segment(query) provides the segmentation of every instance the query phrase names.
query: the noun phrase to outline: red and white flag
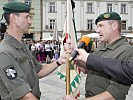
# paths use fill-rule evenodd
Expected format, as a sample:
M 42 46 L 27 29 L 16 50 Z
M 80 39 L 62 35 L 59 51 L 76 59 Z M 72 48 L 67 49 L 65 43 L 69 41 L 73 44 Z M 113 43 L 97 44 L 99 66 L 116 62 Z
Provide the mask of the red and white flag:
M 71 43 L 72 47 L 77 47 L 77 36 L 75 32 L 74 21 L 73 13 L 72 8 L 71 0 L 67 0 L 67 14 L 64 26 L 63 36 L 64 36 L 62 40 L 61 49 L 60 56 L 63 54 L 64 50 L 63 44 L 68 40 L 72 42 Z M 70 93 L 76 97 L 78 97 L 80 95 L 79 92 L 79 86 L 81 78 L 80 75 L 79 70 L 71 64 L 70 69 Z M 58 68 L 58 75 L 60 79 L 66 80 L 66 64 L 62 65 Z

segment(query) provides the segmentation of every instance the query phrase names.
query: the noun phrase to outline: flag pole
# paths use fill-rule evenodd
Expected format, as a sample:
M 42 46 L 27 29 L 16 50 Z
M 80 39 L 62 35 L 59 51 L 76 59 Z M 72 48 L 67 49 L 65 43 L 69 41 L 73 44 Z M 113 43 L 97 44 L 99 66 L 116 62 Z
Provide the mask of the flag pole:
M 62 65 L 58 68 L 58 76 L 61 77 L 59 78 L 64 80 L 65 78 L 66 86 L 66 90 L 65 90 L 67 95 L 71 94 L 76 97 L 78 94 L 79 96 L 79 90 L 80 78 L 81 80 L 80 74 L 78 69 L 74 68 L 74 65 L 69 62 L 68 63 L 68 59 L 66 57 L 67 63 Z M 68 49 L 69 48 L 64 49 L 66 48 L 63 48 L 64 43 L 66 43 L 66 40 L 70 40 L 69 42 L 71 43 L 71 47 L 77 47 L 77 38 L 74 22 L 74 17 L 73 10 L 75 6 L 75 4 L 73 0 L 64 0 L 67 1 L 66 10 L 67 8 L 65 22 L 64 26 L 63 35 L 61 49 L 60 55 L 62 55 L 65 50 Z M 63 68 L 66 67 L 65 69 Z
M 72 34 L 72 28 L 71 30 L 72 26 L 71 28 L 72 17 L 71 19 L 72 15 L 72 8 L 71 1 L 69 0 L 67 0 L 67 13 L 66 26 L 66 40 L 69 40 L 67 41 L 71 40 L 72 37 L 69 35 Z M 67 59 L 66 72 L 66 95 L 70 95 L 70 80 L 71 82 L 70 77 L 70 64 L 71 62 L 69 60 L 70 54 L 67 54 Z M 68 47 L 68 49 L 69 49 L 69 48 Z
M 67 59 L 66 72 L 66 95 L 70 95 L 70 67 L 69 54 L 68 55 Z
M 66 72 L 66 95 L 70 95 L 70 61 L 69 60 L 70 54 L 67 54 L 67 59 Z M 69 23 L 69 18 L 68 20 L 69 16 L 69 11 L 68 13 L 69 7 L 68 9 L 69 5 L 69 1 L 67 0 L 67 4 L 66 2 L 67 6 L 67 13 L 66 26 L 66 41 L 70 39 L 69 35 L 70 33 L 69 26 L 70 28 Z

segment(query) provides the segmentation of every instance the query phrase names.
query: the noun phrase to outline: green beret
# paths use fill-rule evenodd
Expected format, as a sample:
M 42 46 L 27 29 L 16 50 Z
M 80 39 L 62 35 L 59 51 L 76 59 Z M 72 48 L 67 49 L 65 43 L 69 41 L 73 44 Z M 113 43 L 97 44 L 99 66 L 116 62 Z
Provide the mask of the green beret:
M 20 2 L 11 2 L 7 3 L 3 6 L 4 14 L 7 13 L 21 13 L 25 12 L 29 13 L 30 9 L 30 6 L 24 3 Z
M 104 13 L 98 16 L 98 17 L 95 21 L 96 26 L 98 22 L 106 20 L 121 20 L 121 18 L 119 14 L 115 12 L 111 12 L 109 13 Z

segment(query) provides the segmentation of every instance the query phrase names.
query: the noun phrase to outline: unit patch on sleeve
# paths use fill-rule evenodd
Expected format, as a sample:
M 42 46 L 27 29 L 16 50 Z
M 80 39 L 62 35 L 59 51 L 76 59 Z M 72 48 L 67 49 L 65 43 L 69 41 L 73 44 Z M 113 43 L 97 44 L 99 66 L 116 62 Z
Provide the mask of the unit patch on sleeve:
M 11 80 L 16 78 L 17 76 L 18 75 L 16 70 L 13 65 L 9 65 L 11 66 L 7 66 L 7 67 L 3 69 L 8 79 L 12 79 Z

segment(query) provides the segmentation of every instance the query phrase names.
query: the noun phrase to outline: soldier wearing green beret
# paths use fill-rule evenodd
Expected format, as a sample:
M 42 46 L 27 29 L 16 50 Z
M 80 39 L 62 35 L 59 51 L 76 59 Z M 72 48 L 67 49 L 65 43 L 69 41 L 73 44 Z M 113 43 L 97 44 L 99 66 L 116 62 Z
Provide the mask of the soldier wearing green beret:
M 96 55 L 101 56 L 107 58 L 113 58 L 118 59 L 122 61 L 129 60 L 127 61 L 131 60 L 132 57 L 133 59 L 133 49 L 131 45 L 127 42 L 126 38 L 121 36 L 121 18 L 119 14 L 115 12 L 110 12 L 112 13 L 104 13 L 98 16 L 96 20 L 95 19 L 95 23 L 97 26 L 96 32 L 100 35 L 98 47 L 94 53 Z M 107 74 L 89 70 L 87 73 L 87 76 L 85 86 L 85 92 L 86 100 L 125 100 L 127 94 L 129 89 L 130 85 L 126 85 L 116 81 L 110 76 Z M 75 100 L 74 98 L 70 96 L 67 96 L 66 95 L 65 100 Z M 86 54 L 79 52 L 79 57 L 84 56 L 84 58 L 86 58 L 85 56 Z M 81 66 L 83 66 L 83 65 L 79 63 L 79 61 L 77 61 L 78 63 L 77 64 Z M 107 64 L 110 64 L 114 62 L 111 62 Z M 86 63 L 87 66 L 88 59 Z M 119 66 L 115 66 L 117 67 Z M 119 68 L 115 68 L 117 69 Z M 85 68 L 84 70 L 86 70 Z
M 60 64 L 65 63 L 66 63 L 65 56 L 60 58 L 54 62 L 50 64 L 42 64 L 38 62 L 37 61 L 34 57 L 31 52 L 28 48 L 25 42 L 22 40 L 23 34 L 27 32 L 29 27 L 32 23 L 30 13 L 30 8 L 27 4 L 19 2 L 8 2 L 10 3 L 6 3 L 3 8 L 4 12 L 4 17 L 8 25 L 8 32 L 5 36 L 3 40 L 0 45 L 0 92 L 1 98 L 5 100 L 19 100 L 17 99 L 26 100 L 36 100 L 40 98 L 41 93 L 39 87 L 39 78 L 41 78 L 47 75 L 56 69 Z
M 98 17 L 95 21 L 95 23 L 97 26 L 96 32 L 100 35 L 98 47 L 94 54 L 104 57 L 109 58 L 113 58 L 121 60 L 130 60 L 133 56 L 133 50 L 131 45 L 127 42 L 126 38 L 121 36 L 121 18 L 119 14 L 115 12 L 111 12 L 109 13 L 104 13 L 98 16 Z M 111 100 L 125 100 L 126 95 L 128 92 L 130 85 L 125 85 L 113 80 L 110 76 L 106 74 L 100 73 L 93 71 L 89 71 L 86 79 L 85 88 L 86 93 L 85 94 L 86 97 L 89 97 L 95 100 L 106 100 L 104 99 Z

